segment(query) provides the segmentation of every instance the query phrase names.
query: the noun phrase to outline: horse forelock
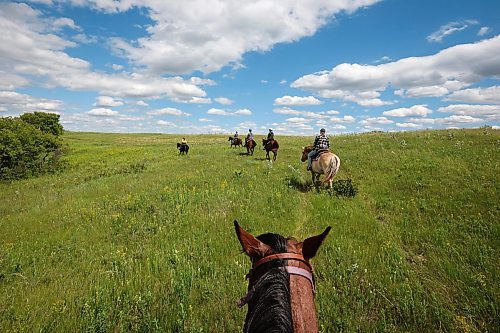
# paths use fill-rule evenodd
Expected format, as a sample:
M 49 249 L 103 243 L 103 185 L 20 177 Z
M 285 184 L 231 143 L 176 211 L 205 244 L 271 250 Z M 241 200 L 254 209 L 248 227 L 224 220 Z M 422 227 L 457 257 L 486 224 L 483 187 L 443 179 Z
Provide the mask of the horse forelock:
M 267 234 L 262 234 L 256 237 L 258 239 L 267 245 L 271 247 L 272 247 L 276 254 L 277 253 L 283 253 L 287 252 L 287 238 L 284 237 L 278 234 L 270 233 L 265 233 Z

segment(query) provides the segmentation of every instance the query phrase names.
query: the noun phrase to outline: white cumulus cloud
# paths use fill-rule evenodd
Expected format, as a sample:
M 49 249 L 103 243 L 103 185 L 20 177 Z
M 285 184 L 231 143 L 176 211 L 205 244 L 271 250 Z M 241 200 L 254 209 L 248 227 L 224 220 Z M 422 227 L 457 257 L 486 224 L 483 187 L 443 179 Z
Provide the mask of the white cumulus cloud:
M 396 61 L 378 65 L 341 64 L 328 71 L 323 71 L 303 76 L 293 82 L 292 87 L 310 91 L 325 98 L 349 100 L 356 102 L 376 100 L 382 91 L 384 91 L 390 86 L 395 89 L 399 89 L 398 94 L 402 96 L 431 96 L 442 95 L 458 90 L 487 78 L 500 76 L 500 35 L 477 43 L 457 45 L 443 50 L 436 54 L 427 56 L 404 58 Z
M 482 119 L 469 116 L 461 115 L 453 115 L 448 117 L 436 119 L 436 122 L 447 125 L 452 126 L 460 124 L 479 123 L 484 122 L 484 120 Z
M 384 124 L 390 124 L 394 123 L 393 121 L 388 119 L 385 117 L 369 117 L 371 118 L 367 118 L 359 122 L 360 124 L 365 125 Z
M 60 113 L 63 109 L 63 102 L 59 100 L 54 100 L 42 98 L 37 98 L 26 94 L 22 94 L 17 92 L 11 91 L 0 91 L 0 105 L 4 110 L 16 114 L 27 112 L 41 111 L 44 112 Z
M 461 116 L 476 117 L 483 117 L 486 119 L 496 121 L 500 121 L 500 105 L 480 105 L 458 104 L 450 105 L 444 107 L 437 108 L 437 112 L 450 113 Z
M 228 111 L 221 109 L 216 108 L 212 108 L 207 111 L 207 114 L 225 116 L 247 116 L 252 115 L 252 114 L 251 110 L 247 109 L 239 109 L 233 112 Z
M 410 129 L 422 128 L 422 125 L 414 123 L 396 123 L 396 126 L 402 128 L 412 128 Z
M 98 96 L 96 99 L 96 103 L 95 101 L 94 106 L 111 107 L 116 107 L 121 106 L 124 104 L 123 101 L 114 98 L 109 96 Z
M 425 105 L 415 105 L 408 108 L 399 108 L 391 110 L 385 111 L 384 110 L 383 115 L 387 116 L 398 117 L 419 116 L 424 117 L 433 112 Z
M 312 96 L 301 97 L 299 96 L 282 96 L 284 97 L 276 98 L 274 102 L 275 105 L 288 106 L 294 106 L 315 105 L 319 105 L 323 103 L 323 102 Z
M 487 103 L 500 104 L 500 86 L 492 86 L 485 88 L 473 88 L 456 91 L 446 97 L 446 100 L 453 101 L 457 101 L 469 103 Z
M 107 11 L 124 11 L 134 6 L 146 7 L 153 23 L 148 29 L 149 36 L 133 41 L 115 38 L 112 42 L 114 47 L 124 53 L 132 62 L 153 72 L 179 74 L 190 73 L 197 70 L 207 73 L 217 71 L 225 66 L 240 67 L 244 53 L 252 51 L 268 52 L 276 44 L 296 41 L 303 37 L 310 36 L 333 19 L 338 14 L 342 12 L 350 13 L 378 2 L 377 0 L 330 1 L 326 0 L 308 1 L 280 1 L 260 0 L 243 2 L 238 0 L 208 0 L 201 2 L 182 1 L 130 0 L 121 2 L 101 1 L 90 3 L 94 6 Z
M 215 108 L 212 108 L 207 111 L 207 114 L 216 115 L 227 116 L 232 115 L 232 114 L 224 110 Z
M 488 27 L 481 27 L 477 34 L 479 36 L 483 36 L 490 32 L 492 30 Z
M 240 109 L 236 111 L 235 110 L 234 114 L 239 115 L 244 115 L 248 116 L 253 114 L 252 113 L 249 109 Z
M 331 117 L 330 120 L 331 122 L 336 123 L 351 123 L 355 121 L 355 117 L 348 115 L 346 115 L 342 117 Z
M 217 103 L 224 105 L 230 105 L 234 103 L 234 101 L 228 98 L 223 97 L 219 97 L 214 99 Z
M 163 115 L 182 116 L 190 116 L 190 114 L 182 111 L 176 108 L 166 107 L 168 108 L 157 109 L 147 112 L 148 115 Z
M 108 108 L 95 108 L 87 112 L 89 115 L 94 116 L 118 116 L 119 114 L 119 112 L 112 110 Z
M 178 126 L 174 123 L 167 121 L 161 120 L 159 120 L 155 123 L 158 125 L 165 127 L 176 127 Z
M 79 91 L 96 91 L 103 95 L 119 97 L 147 98 L 161 98 L 166 97 L 179 102 L 188 103 L 206 102 L 206 92 L 200 87 L 215 84 L 212 80 L 198 78 L 164 77 L 156 73 L 118 73 L 110 74 L 92 71 L 89 61 L 70 56 L 65 49 L 77 46 L 74 42 L 54 34 L 53 18 L 47 17 L 40 11 L 34 9 L 24 3 L 0 3 L 0 56 L 2 60 L 0 66 L 3 81 L 0 86 L 5 86 L 12 90 L 33 83 Z M 59 20 L 59 24 L 64 26 L 71 25 L 70 20 Z

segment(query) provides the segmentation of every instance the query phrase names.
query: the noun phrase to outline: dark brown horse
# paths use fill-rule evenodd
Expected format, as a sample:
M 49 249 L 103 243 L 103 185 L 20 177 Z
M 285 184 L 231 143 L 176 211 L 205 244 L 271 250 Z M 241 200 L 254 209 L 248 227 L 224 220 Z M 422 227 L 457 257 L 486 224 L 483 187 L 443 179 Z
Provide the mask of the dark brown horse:
M 266 159 L 270 160 L 269 152 L 273 152 L 273 161 L 275 161 L 277 157 L 277 152 L 279 148 L 279 144 L 278 144 L 277 140 L 271 139 L 273 140 L 268 140 L 264 138 L 263 137 L 262 141 L 264 148 L 266 151 Z
M 232 142 L 231 143 L 231 147 L 238 147 L 238 146 L 242 147 L 243 145 L 242 140 L 239 138 L 235 138 L 231 136 L 229 136 L 228 141 Z
M 179 151 L 179 155 L 181 155 L 188 154 L 189 150 L 189 145 L 185 144 L 177 143 L 177 148 Z
M 245 146 L 247 150 L 247 154 L 249 155 L 253 155 L 254 151 L 255 148 L 257 144 L 256 143 L 253 139 L 246 141 Z
M 318 326 L 314 299 L 315 291 L 315 283 L 310 259 L 314 257 L 332 227 L 327 227 L 322 234 L 308 238 L 302 242 L 276 234 L 268 233 L 255 237 L 242 228 L 234 221 L 236 233 L 244 252 L 251 258 L 252 267 L 247 275 L 249 282 L 247 295 L 240 300 L 239 307 L 248 304 L 248 310 L 244 326 L 244 332 L 277 332 L 318 333 Z

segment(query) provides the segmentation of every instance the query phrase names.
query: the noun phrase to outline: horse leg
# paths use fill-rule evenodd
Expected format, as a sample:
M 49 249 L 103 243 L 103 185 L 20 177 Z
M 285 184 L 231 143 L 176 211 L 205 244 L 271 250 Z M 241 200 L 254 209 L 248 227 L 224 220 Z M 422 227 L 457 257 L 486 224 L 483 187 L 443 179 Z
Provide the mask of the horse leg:
M 273 157 L 273 161 L 276 161 L 277 156 L 277 152 L 275 152 L 273 151 L 274 156 Z
M 316 173 L 313 171 L 311 171 L 313 186 L 317 189 L 315 190 L 319 191 L 319 178 L 320 174 Z

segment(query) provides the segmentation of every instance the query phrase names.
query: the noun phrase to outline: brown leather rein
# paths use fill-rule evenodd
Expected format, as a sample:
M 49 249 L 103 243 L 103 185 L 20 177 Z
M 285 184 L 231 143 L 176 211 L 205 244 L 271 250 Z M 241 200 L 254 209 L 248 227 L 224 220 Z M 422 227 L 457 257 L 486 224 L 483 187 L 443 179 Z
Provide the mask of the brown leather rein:
M 287 272 L 292 275 L 302 276 L 310 281 L 312 288 L 314 294 L 315 292 L 315 286 L 312 267 L 309 262 L 306 261 L 303 256 L 298 254 L 292 253 L 279 253 L 267 256 L 259 260 L 252 265 L 252 267 L 246 277 L 247 279 L 251 279 L 256 269 L 266 263 L 277 260 L 294 260 L 302 262 L 306 265 L 307 269 L 302 268 L 294 266 L 284 265 L 286 266 L 278 268 Z M 238 301 L 238 307 L 241 307 L 248 303 L 253 296 L 255 290 L 255 286 L 259 279 L 264 275 L 261 275 L 253 284 L 246 295 Z

